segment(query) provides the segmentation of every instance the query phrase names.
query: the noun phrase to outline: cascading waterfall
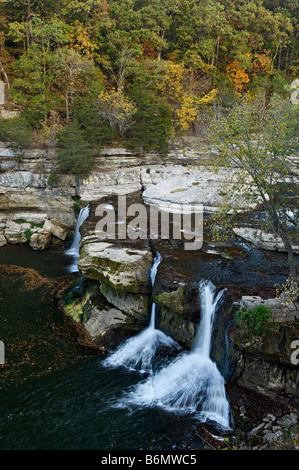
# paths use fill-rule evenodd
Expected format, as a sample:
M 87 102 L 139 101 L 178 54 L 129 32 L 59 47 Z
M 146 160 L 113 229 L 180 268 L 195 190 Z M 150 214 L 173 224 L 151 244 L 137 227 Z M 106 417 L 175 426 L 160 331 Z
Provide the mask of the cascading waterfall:
M 80 210 L 75 228 L 73 241 L 71 247 L 64 253 L 73 257 L 73 261 L 71 265 L 68 270 L 72 273 L 74 272 L 78 272 L 79 249 L 79 246 L 81 238 L 80 228 L 83 223 L 87 218 L 88 217 L 90 212 L 89 205 L 86 206 Z
M 103 366 L 114 368 L 123 366 L 131 370 L 137 370 L 142 373 L 152 373 L 152 368 L 153 360 L 158 348 L 165 346 L 171 348 L 180 349 L 179 344 L 160 330 L 155 328 L 156 318 L 156 304 L 152 302 L 150 322 L 148 327 L 136 336 L 130 338 L 113 353 L 103 362 Z M 158 267 L 162 259 L 160 254 L 157 252 L 150 275 L 152 287 L 154 284 Z
M 192 350 L 181 354 L 172 362 L 153 375 L 133 387 L 122 399 L 118 406 L 136 405 L 141 406 L 157 406 L 171 412 L 187 414 L 194 414 L 202 422 L 211 421 L 216 423 L 224 429 L 230 429 L 230 410 L 225 391 L 224 380 L 216 365 L 210 358 L 211 340 L 214 316 L 217 305 L 223 294 L 223 290 L 215 297 L 215 286 L 210 282 L 206 282 L 200 285 L 199 290 L 201 301 L 201 319 Z

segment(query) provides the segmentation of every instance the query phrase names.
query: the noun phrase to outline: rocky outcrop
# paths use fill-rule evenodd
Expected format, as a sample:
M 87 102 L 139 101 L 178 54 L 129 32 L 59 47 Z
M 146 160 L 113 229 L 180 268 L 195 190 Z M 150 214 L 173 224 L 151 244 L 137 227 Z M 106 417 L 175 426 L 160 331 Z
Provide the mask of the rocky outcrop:
M 8 242 L 7 241 L 3 233 L 0 233 L 0 247 L 3 246 L 7 245 Z
M 253 244 L 258 248 L 273 251 L 280 251 L 287 252 L 281 239 L 281 238 L 274 234 L 264 232 L 258 229 L 241 227 L 242 228 L 233 228 L 234 233 L 249 242 Z M 292 246 L 294 254 L 299 254 L 299 244 L 293 244 Z
M 98 242 L 85 243 L 83 238 L 78 266 L 83 276 L 89 279 L 94 279 L 99 281 L 112 287 L 118 291 L 138 294 L 143 293 L 149 293 L 151 290 L 149 274 L 153 261 L 153 257 L 151 252 L 147 250 L 140 250 L 117 246 L 112 243 Z
M 25 212 L 37 214 L 47 214 L 48 219 L 55 218 L 69 225 L 74 225 L 75 221 L 75 216 L 73 208 L 74 204 L 73 196 L 76 196 L 76 183 L 73 177 L 66 176 L 62 177 L 55 187 L 50 184 L 48 175 L 39 173 L 38 174 L 27 171 L 9 172 L 0 174 L 0 202 L 1 214 L 8 214 L 10 217 L 19 212 Z
M 24 244 L 28 243 L 31 248 L 35 250 L 45 250 L 51 245 L 52 237 L 62 240 L 65 240 L 71 229 L 61 222 L 55 219 L 45 221 L 43 225 L 32 221 L 28 222 L 22 219 L 8 220 L 2 217 L 2 234 L 0 231 L 0 246 L 3 246 L 7 244 Z M 34 217 L 34 213 L 32 219 L 40 221 L 40 217 Z
M 198 294 L 198 288 L 192 283 L 179 281 L 172 277 L 161 283 L 161 276 L 159 276 L 154 291 L 154 300 L 158 307 L 159 317 L 159 328 L 167 334 L 186 347 L 191 347 L 193 343 L 200 317 L 200 306 L 197 298 Z
M 271 310 L 272 321 L 276 323 L 282 323 L 299 321 L 299 302 L 286 302 L 281 298 L 263 299 L 259 296 L 242 296 L 240 306 L 250 310 L 261 305 L 263 305 Z
M 88 178 L 78 181 L 77 194 L 82 200 L 89 201 L 99 200 L 101 198 L 106 196 L 124 195 L 141 190 L 140 173 L 140 167 L 134 168 L 120 169 L 109 171 L 102 171 L 100 172 L 94 171 Z
M 4 234 L 5 240 L 6 238 L 7 243 L 12 244 L 23 244 L 27 242 L 29 240 L 30 236 L 31 224 L 29 223 L 21 223 L 19 224 L 15 222 L 8 222 L 5 229 Z
M 239 384 L 253 390 L 270 396 L 274 396 L 278 394 L 285 394 L 298 395 L 299 389 L 299 372 L 298 368 L 292 360 L 294 351 L 293 347 L 299 336 L 299 325 L 295 323 L 288 324 L 278 324 L 276 329 L 262 336 L 255 335 L 241 325 L 233 325 L 228 333 L 232 343 L 231 355 L 235 358 L 235 368 L 234 373 Z
M 142 325 L 148 324 L 151 301 L 151 297 L 150 294 L 141 294 L 132 293 L 125 291 L 118 291 L 110 286 L 104 283 L 102 283 L 100 287 L 101 292 L 108 301 L 109 302 L 123 312 L 135 318 L 140 321 Z
M 149 244 L 148 240 L 118 240 L 113 238 L 102 241 L 96 235 L 95 229 L 98 218 L 95 214 L 97 206 L 101 203 L 103 203 L 103 199 L 90 203 L 90 216 L 86 220 L 80 229 L 82 236 L 80 246 L 80 255 L 78 263 L 78 267 L 80 272 L 85 278 L 96 282 L 98 288 L 98 292 L 104 296 L 108 303 L 127 316 L 133 321 L 138 320 L 142 326 L 147 323 L 149 318 L 151 291 L 150 271 L 153 263 L 153 254 Z M 140 194 L 135 194 L 136 200 L 139 200 Z
M 120 326 L 125 327 L 128 321 L 128 317 L 124 313 L 107 302 L 101 294 L 96 284 L 90 283 L 83 294 L 74 293 L 71 289 L 65 297 L 63 303 L 63 308 L 66 314 L 73 318 L 74 321 L 82 323 L 89 334 L 94 344 L 100 344 L 103 337 L 109 332 L 115 328 Z

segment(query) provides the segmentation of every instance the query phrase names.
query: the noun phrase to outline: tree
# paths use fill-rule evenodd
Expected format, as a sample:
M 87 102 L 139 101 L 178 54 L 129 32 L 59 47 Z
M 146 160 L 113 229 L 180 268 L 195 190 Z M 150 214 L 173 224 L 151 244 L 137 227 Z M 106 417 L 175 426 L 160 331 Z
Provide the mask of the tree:
M 227 218 L 231 221 L 236 211 L 232 205 L 232 201 L 246 203 L 249 209 L 254 204 L 261 204 L 268 215 L 272 230 L 281 238 L 288 255 L 288 262 L 291 278 L 298 280 L 292 244 L 292 234 L 288 227 L 286 215 L 292 204 L 298 204 L 298 185 L 296 181 L 296 163 L 293 157 L 298 147 L 298 109 L 287 100 L 283 100 L 279 97 L 274 97 L 267 107 L 260 98 L 251 102 L 244 100 L 239 102 L 227 112 L 220 108 L 216 109 L 214 117 L 207 126 L 206 141 L 216 148 L 217 152 L 210 163 L 216 171 L 221 167 L 236 167 L 238 171 L 234 173 L 235 181 L 230 185 L 226 182 L 226 191 L 225 205 L 216 218 Z M 227 216 L 229 210 L 231 214 Z
M 80 178 L 88 177 L 92 169 L 92 158 L 93 152 L 84 138 L 84 134 L 76 120 L 74 120 L 65 127 L 61 133 L 58 142 L 59 148 L 57 155 L 60 170 L 65 173 L 74 175 Z
M 14 80 L 10 92 L 10 94 L 14 101 L 20 105 L 26 110 L 27 116 L 31 124 L 37 127 L 42 119 L 47 120 L 48 112 L 59 104 L 60 98 L 54 88 L 55 80 L 53 65 L 56 49 L 67 42 L 69 38 L 66 29 L 66 25 L 56 19 L 46 23 L 39 18 L 35 18 L 30 21 L 31 27 L 31 37 L 30 46 L 14 65 L 17 76 Z M 17 28 L 10 26 L 10 35 L 17 43 L 23 41 L 22 36 L 27 35 L 25 30 L 19 36 Z
M 129 127 L 133 117 L 137 110 L 136 106 L 129 98 L 125 96 L 123 88 L 119 88 L 118 90 L 110 90 L 101 92 L 98 97 L 98 102 L 97 106 L 99 115 L 103 117 L 104 120 L 108 121 L 111 127 L 116 127 L 121 135 L 123 135 Z
M 148 38 L 145 34 L 145 39 L 150 39 L 153 46 L 157 51 L 157 57 L 159 61 L 161 58 L 162 51 L 168 47 L 166 38 L 166 34 L 170 27 L 176 14 L 179 12 L 179 0 L 151 0 L 143 2 L 144 4 L 141 8 L 142 24 L 147 32 Z
M 70 119 L 70 107 L 73 103 L 75 94 L 82 88 L 82 76 L 90 71 L 92 67 L 90 60 L 82 56 L 76 50 L 63 48 L 56 51 L 54 63 L 54 66 L 56 70 L 56 79 L 59 88 L 62 92 L 65 104 L 66 119 L 68 123 Z
M 139 76 L 130 88 L 130 96 L 134 101 L 138 111 L 134 115 L 134 119 L 126 134 L 128 141 L 128 145 L 134 148 L 142 148 L 147 151 L 152 150 L 157 150 L 162 154 L 167 154 L 168 150 L 168 140 L 171 134 L 172 128 L 172 109 L 168 103 L 156 94 L 152 86 L 147 86 L 149 82 L 145 81 L 145 75 L 142 80 Z

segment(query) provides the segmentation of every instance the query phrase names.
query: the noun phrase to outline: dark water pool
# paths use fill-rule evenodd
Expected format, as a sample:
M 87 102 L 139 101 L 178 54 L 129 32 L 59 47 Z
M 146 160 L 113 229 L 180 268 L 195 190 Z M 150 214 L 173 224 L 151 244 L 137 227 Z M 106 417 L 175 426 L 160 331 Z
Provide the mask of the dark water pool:
M 194 429 L 197 424 L 191 417 L 176 416 L 156 409 L 145 408 L 139 409 L 115 408 L 114 404 L 127 390 L 141 379 L 138 375 L 121 369 L 109 370 L 102 366 L 103 356 L 79 343 L 72 322 L 59 311 L 54 293 L 58 283 L 64 282 L 70 260 L 60 249 L 53 249 L 42 252 L 34 252 L 29 247 L 10 246 L 0 248 L 0 339 L 5 345 L 5 364 L 0 366 L 0 449 L 45 449 L 82 450 L 86 449 L 109 450 L 180 450 L 201 449 L 203 443 L 195 436 Z M 215 283 L 238 283 L 242 285 L 253 285 L 258 282 L 269 283 L 279 282 L 287 272 L 286 256 L 282 254 L 276 256 L 271 253 L 247 250 L 233 261 L 207 255 L 194 256 L 192 252 L 182 260 L 179 255 L 168 259 L 177 272 L 187 273 L 195 280 L 209 278 Z
M 115 408 L 113 403 L 121 398 L 125 391 L 140 380 L 139 375 L 121 370 L 108 370 L 101 365 L 103 356 L 78 344 L 72 322 L 63 317 L 52 294 L 53 282 L 62 281 L 67 273 L 66 267 L 68 260 L 61 251 L 33 252 L 30 248 L 9 246 L 0 248 L 0 339 L 5 345 L 5 364 L 0 366 L 0 449 L 75 449 L 121 450 L 180 449 L 200 448 L 201 444 L 192 431 L 195 424 L 191 418 L 181 418 L 152 409 L 131 409 Z M 49 282 L 43 283 L 44 278 Z

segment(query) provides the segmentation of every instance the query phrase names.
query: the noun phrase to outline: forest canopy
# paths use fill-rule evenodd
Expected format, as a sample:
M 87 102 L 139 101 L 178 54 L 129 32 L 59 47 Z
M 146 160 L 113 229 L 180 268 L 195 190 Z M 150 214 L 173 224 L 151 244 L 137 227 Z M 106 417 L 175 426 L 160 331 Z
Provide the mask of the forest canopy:
M 62 135 L 64 145 L 74 126 L 79 127 L 83 148 L 89 147 L 94 154 L 104 145 L 117 139 L 125 141 L 127 145 L 147 150 L 156 149 L 167 153 L 169 137 L 198 132 L 199 117 L 215 100 L 226 106 L 245 95 L 248 100 L 262 93 L 266 101 L 274 94 L 287 96 L 289 87 L 298 74 L 298 31 L 299 5 L 297 0 L 49 0 L 0 0 L 0 78 L 5 82 L 8 100 L 6 106 L 19 111 L 22 122 L 26 122 L 26 140 L 29 127 L 36 140 L 45 145 L 55 145 Z M 7 125 L 0 124 L 0 140 L 7 136 Z

